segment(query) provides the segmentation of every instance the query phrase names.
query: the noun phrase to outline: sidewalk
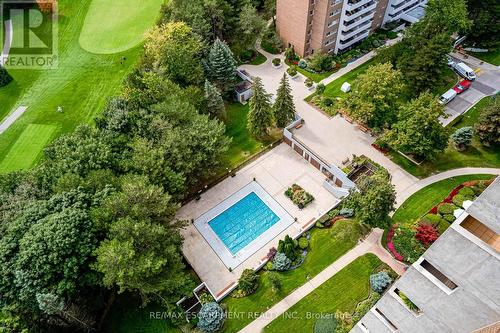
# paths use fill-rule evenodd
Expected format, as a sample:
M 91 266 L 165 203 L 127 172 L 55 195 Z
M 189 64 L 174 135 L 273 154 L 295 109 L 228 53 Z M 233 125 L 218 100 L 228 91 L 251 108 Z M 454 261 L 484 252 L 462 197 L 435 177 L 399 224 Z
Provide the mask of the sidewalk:
M 297 289 L 260 316 L 240 331 L 243 333 L 252 333 L 261 332 L 263 328 L 272 322 L 272 320 L 282 314 L 295 304 L 333 276 L 357 258 L 365 254 L 370 253 L 375 254 L 381 260 L 387 264 L 401 276 L 404 272 L 404 265 L 396 260 L 381 246 L 380 241 L 383 234 L 383 230 L 377 228 L 372 230 L 366 239 L 337 260 L 309 281 Z

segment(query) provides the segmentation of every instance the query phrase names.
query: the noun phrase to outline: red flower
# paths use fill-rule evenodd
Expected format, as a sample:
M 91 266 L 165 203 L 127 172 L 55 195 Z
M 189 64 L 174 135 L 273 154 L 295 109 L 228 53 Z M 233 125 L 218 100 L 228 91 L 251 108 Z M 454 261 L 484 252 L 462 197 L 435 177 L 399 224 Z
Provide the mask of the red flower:
M 392 240 L 394 236 L 394 226 L 393 228 L 392 226 L 387 235 L 387 246 L 389 250 L 392 254 L 396 260 L 401 261 L 404 259 L 402 255 L 398 253 L 393 244 Z
M 432 225 L 428 224 L 421 224 L 417 229 L 417 233 L 416 231 L 415 237 L 418 241 L 427 246 L 431 244 L 439 237 L 439 233 L 437 231 Z

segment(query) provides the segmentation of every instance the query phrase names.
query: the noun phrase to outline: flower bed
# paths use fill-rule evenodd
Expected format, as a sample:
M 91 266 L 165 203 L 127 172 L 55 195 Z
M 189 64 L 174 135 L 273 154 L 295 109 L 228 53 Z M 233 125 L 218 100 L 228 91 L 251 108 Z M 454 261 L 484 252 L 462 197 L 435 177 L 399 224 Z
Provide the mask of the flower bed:
M 292 200 L 292 202 L 296 205 L 301 209 L 305 207 L 314 200 L 314 197 L 303 189 L 303 188 L 296 184 L 293 184 L 292 186 L 285 191 L 285 195 Z

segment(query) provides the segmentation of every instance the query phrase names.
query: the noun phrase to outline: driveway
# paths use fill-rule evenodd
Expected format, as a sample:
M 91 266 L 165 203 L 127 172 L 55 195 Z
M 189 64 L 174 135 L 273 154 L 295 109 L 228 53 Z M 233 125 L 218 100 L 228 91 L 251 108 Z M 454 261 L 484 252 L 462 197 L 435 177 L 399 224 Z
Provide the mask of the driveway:
M 447 125 L 460 115 L 464 113 L 485 96 L 493 95 L 499 91 L 500 87 L 500 69 L 487 63 L 484 63 L 478 59 L 470 56 L 466 58 L 462 55 L 457 53 L 453 53 L 452 56 L 455 60 L 464 62 L 477 72 L 477 79 L 472 84 L 470 89 L 459 95 L 446 106 L 445 111 L 448 117 L 441 117 L 440 120 L 445 127 Z

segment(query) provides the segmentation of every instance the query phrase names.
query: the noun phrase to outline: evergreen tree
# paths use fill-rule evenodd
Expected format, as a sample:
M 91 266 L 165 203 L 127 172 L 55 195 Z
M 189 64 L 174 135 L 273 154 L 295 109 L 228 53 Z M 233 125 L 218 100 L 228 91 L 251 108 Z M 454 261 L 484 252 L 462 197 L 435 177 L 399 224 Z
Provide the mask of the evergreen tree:
M 220 93 L 217 88 L 213 85 L 206 79 L 205 84 L 204 92 L 205 92 L 206 105 L 208 113 L 216 117 L 221 118 L 225 118 L 225 108 L 223 100 Z
M 249 103 L 250 109 L 248 115 L 247 127 L 251 134 L 257 137 L 261 137 L 267 134 L 268 128 L 272 126 L 273 121 L 272 116 L 272 108 L 270 99 L 270 95 L 265 90 L 263 86 L 262 81 L 258 76 L 254 80 L 252 90 L 253 94 Z
M 228 95 L 234 88 L 235 82 L 236 62 L 231 51 L 225 42 L 217 38 L 210 49 L 206 65 L 207 65 L 208 76 L 216 85 L 219 88 L 223 95 Z
M 294 118 L 295 114 L 295 106 L 293 101 L 293 97 L 291 93 L 291 89 L 288 80 L 287 75 L 284 73 L 277 91 L 277 96 L 273 107 L 274 119 L 275 117 L 277 127 L 282 128 L 286 127 Z
M 10 83 L 13 79 L 4 67 L 0 65 L 0 87 L 6 86 L 6 85 Z

